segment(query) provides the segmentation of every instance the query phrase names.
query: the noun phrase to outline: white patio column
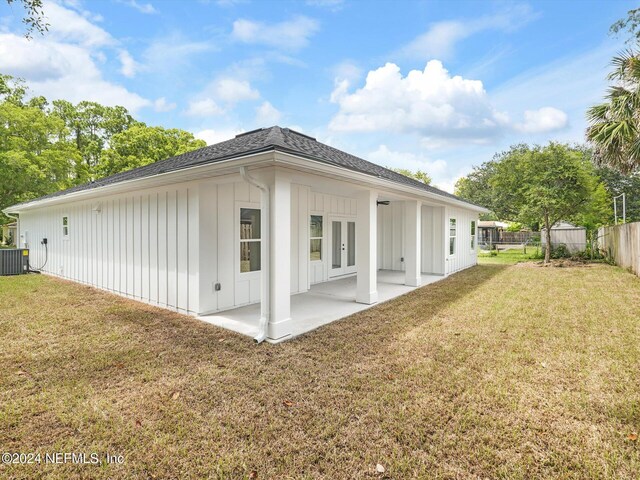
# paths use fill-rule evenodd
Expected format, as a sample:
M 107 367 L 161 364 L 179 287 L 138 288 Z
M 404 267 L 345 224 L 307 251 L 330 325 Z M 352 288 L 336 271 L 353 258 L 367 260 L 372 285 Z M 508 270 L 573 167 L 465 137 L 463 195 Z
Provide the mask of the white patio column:
M 357 198 L 356 246 L 357 289 L 356 287 L 356 302 L 366 304 L 372 304 L 378 302 L 377 281 L 377 193 L 373 191 L 368 190 L 358 193 Z
M 405 243 L 404 253 L 405 263 L 405 284 L 409 286 L 419 287 L 421 284 L 421 202 L 415 200 L 405 201 L 404 215 Z
M 270 190 L 271 199 L 270 206 L 270 244 L 269 248 L 270 256 L 270 312 L 268 330 L 268 339 L 273 341 L 282 339 L 292 334 L 292 325 L 290 311 L 290 297 L 291 293 L 290 282 L 291 230 L 291 183 L 289 178 L 277 169 Z

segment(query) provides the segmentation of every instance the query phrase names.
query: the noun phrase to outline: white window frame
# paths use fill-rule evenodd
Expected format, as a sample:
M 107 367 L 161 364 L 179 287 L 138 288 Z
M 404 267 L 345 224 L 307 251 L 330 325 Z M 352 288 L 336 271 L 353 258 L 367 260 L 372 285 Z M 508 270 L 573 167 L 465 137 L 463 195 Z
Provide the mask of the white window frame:
M 450 217 L 449 220 L 449 257 L 455 257 L 457 250 L 457 219 L 454 217 Z M 451 251 L 451 241 L 453 238 L 453 254 Z M 450 234 L 453 229 L 453 235 Z M 452 223 L 453 220 L 453 225 Z
M 309 256 L 311 254 L 311 240 L 320 240 L 320 259 L 312 260 L 310 256 L 308 261 L 316 263 L 324 261 L 324 253 L 323 249 L 324 245 L 325 220 L 324 214 L 309 214 Z M 311 236 L 311 217 L 319 217 L 322 219 L 321 236 L 317 237 Z
M 62 239 L 65 240 L 69 240 L 69 226 L 70 228 L 69 221 L 69 216 L 65 214 L 65 215 L 62 216 Z M 66 219 L 66 224 L 65 222 Z
M 240 254 L 241 250 L 240 248 L 242 243 L 255 242 L 259 243 L 260 251 L 262 248 L 262 224 L 260 227 L 260 238 L 254 239 L 242 239 L 240 233 L 240 227 L 242 219 L 242 215 L 241 213 L 242 209 L 259 210 L 260 212 L 260 218 L 262 218 L 263 212 L 259 205 L 247 203 L 238 203 L 237 208 L 236 233 L 238 242 L 236 244 L 238 249 L 236 253 L 236 256 L 238 263 L 236 267 L 236 273 L 242 277 L 259 275 L 262 269 L 264 260 L 261 255 L 260 262 L 260 269 L 252 271 L 244 272 L 241 271 L 241 263 Z
M 476 220 L 471 220 L 470 226 L 471 242 L 471 251 L 474 252 L 476 251 L 477 243 L 476 244 L 477 228 L 477 224 Z

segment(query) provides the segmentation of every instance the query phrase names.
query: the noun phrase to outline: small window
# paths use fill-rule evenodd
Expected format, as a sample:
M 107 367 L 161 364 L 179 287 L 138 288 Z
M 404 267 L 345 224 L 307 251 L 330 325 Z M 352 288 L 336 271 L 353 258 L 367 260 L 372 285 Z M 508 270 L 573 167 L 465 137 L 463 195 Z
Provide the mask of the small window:
M 323 217 L 316 215 L 310 215 L 310 261 L 318 261 L 322 260 L 322 248 L 323 226 Z
M 67 216 L 63 216 L 62 219 L 62 228 L 63 236 L 64 238 L 68 238 L 69 233 L 68 218 Z
M 476 223 L 475 221 L 471 221 L 471 231 L 470 229 L 471 237 L 471 242 L 470 246 L 472 251 L 476 249 Z
M 456 233 L 457 229 L 456 224 L 456 219 L 454 218 L 450 218 L 450 222 L 449 247 L 449 255 L 455 255 L 456 249 Z
M 258 209 L 242 208 L 240 210 L 240 272 L 244 273 L 261 270 L 261 211 Z

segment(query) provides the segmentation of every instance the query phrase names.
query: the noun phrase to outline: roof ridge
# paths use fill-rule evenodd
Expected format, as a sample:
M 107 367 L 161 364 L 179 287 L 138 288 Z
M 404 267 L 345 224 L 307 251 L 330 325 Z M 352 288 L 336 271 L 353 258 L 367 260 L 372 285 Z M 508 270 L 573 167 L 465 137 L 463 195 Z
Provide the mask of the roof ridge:
M 278 146 L 282 147 L 286 147 L 286 145 L 283 130 L 282 128 L 276 125 L 268 129 L 269 131 L 266 138 L 266 143 L 270 145 Z

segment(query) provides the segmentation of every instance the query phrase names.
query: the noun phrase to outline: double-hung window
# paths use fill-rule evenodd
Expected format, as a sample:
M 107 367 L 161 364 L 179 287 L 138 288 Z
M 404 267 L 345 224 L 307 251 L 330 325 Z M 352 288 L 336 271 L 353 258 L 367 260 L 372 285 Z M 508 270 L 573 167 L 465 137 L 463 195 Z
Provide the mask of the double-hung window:
M 322 249 L 323 227 L 323 217 L 318 215 L 310 215 L 310 261 L 318 261 L 322 260 Z
M 471 238 L 471 242 L 470 247 L 473 252 L 476 248 L 476 221 L 472 219 L 471 224 L 470 230 Z
M 261 213 L 260 209 L 248 208 L 240 208 L 240 272 L 243 273 L 258 271 L 261 269 Z
M 66 239 L 68 238 L 69 234 L 69 229 L 68 218 L 67 216 L 63 216 L 62 219 L 62 230 L 63 238 Z
M 450 218 L 449 223 L 449 255 L 455 255 L 456 251 L 456 236 L 457 232 L 456 219 L 454 218 Z

